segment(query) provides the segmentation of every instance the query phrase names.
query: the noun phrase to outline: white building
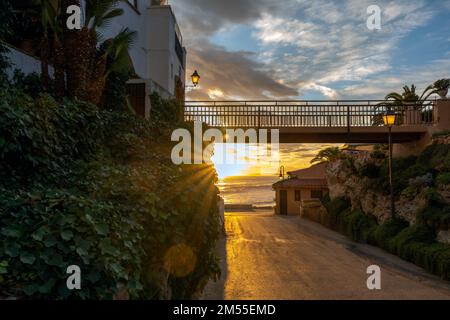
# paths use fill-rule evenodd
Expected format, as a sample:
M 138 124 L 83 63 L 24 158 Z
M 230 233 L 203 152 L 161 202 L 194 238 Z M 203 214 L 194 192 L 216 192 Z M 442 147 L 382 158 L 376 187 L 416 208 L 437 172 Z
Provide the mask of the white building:
M 131 57 L 137 78 L 129 81 L 129 93 L 130 99 L 138 114 L 148 117 L 151 109 L 149 95 L 156 91 L 164 98 L 175 98 L 176 80 L 180 80 L 183 87 L 185 82 L 186 51 L 183 45 L 183 39 L 173 11 L 167 0 L 128 0 L 120 3 L 119 7 L 124 10 L 124 14 L 116 18 L 105 28 L 100 30 L 104 39 L 112 38 L 125 27 L 137 32 L 137 38 L 130 51 Z M 35 72 L 40 72 L 40 63 L 36 59 L 16 50 L 12 50 L 9 57 L 16 67 L 26 73 Z

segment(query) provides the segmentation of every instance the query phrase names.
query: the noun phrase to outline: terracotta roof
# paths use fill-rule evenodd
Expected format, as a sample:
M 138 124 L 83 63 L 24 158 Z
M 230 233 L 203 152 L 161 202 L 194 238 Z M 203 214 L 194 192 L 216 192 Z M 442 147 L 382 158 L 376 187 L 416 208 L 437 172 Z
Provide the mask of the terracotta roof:
M 304 179 L 326 179 L 326 164 L 317 164 L 319 165 L 314 165 L 308 168 L 299 170 L 293 171 L 288 172 L 288 175 L 292 177 L 296 177 L 303 180 Z
M 292 179 L 287 179 L 279 181 L 273 184 L 273 188 L 286 188 L 305 187 L 321 187 L 326 188 L 328 187 L 326 179 L 306 179 L 290 178 Z

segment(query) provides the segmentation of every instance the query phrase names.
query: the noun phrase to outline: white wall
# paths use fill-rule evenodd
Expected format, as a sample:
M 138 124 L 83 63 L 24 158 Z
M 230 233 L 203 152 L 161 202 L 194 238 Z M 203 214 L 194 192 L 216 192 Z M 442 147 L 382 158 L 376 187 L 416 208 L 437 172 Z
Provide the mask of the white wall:
M 112 20 L 108 26 L 99 30 L 104 40 L 114 37 L 123 29 L 127 27 L 131 30 L 137 31 L 137 37 L 130 51 L 130 55 L 132 59 L 136 74 L 146 82 L 150 80 L 157 83 L 156 87 L 167 91 L 172 97 L 175 93 L 175 76 L 179 74 L 181 68 L 181 81 L 185 82 L 184 62 L 179 60 L 175 51 L 175 37 L 176 19 L 170 6 L 150 6 L 151 0 L 139 0 L 137 10 L 133 9 L 128 3 L 122 2 L 118 6 L 124 10 L 123 15 Z M 11 60 L 15 64 L 18 69 L 22 69 L 24 73 L 40 72 L 40 62 L 18 51 L 13 51 L 10 56 Z
M 163 87 L 167 89 L 170 93 L 174 94 L 175 88 L 175 76 L 179 75 L 183 83 L 185 83 L 185 72 L 183 64 L 184 62 L 179 60 L 175 50 L 176 24 L 176 20 L 170 6 L 153 6 L 148 10 L 149 14 L 149 37 L 150 41 L 149 45 L 150 61 L 150 76 Z
M 137 31 L 137 37 L 130 51 L 130 55 L 132 59 L 135 70 L 138 76 L 144 79 L 150 79 L 149 68 L 149 62 L 148 49 L 149 45 L 148 40 L 148 35 L 149 31 L 148 26 L 147 16 L 146 12 L 150 2 L 149 0 L 139 0 L 138 13 L 131 6 L 126 3 L 121 2 L 118 6 L 124 10 L 124 15 L 113 19 L 107 27 L 100 30 L 105 40 L 114 37 L 123 29 L 127 27 L 131 30 Z
M 35 72 L 41 74 L 41 65 L 40 60 L 21 51 L 12 47 L 8 46 L 9 53 L 6 55 L 12 64 L 12 67 L 8 71 L 8 76 L 12 77 L 14 69 L 19 69 L 25 74 L 29 74 Z M 49 73 L 52 77 L 53 73 L 53 68 L 49 65 Z

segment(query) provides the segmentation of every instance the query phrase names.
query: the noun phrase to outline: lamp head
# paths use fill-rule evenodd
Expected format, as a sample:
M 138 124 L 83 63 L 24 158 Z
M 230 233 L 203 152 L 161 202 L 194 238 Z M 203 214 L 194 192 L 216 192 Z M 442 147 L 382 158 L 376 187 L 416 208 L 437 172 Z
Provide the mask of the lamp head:
M 388 127 L 392 127 L 396 122 L 397 115 L 393 110 L 389 109 L 389 111 L 388 109 L 384 115 L 383 114 L 383 119 L 384 125 Z
M 199 84 L 200 76 L 197 71 L 198 70 L 195 70 L 191 77 L 192 82 L 194 86 L 197 86 Z

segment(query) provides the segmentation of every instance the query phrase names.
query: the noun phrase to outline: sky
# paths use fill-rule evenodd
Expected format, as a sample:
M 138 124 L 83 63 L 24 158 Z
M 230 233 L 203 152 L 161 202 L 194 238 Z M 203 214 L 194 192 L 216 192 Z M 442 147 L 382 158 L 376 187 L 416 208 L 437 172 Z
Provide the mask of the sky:
M 188 93 L 187 100 L 284 99 L 324 100 L 333 99 L 381 99 L 391 91 L 400 91 L 404 85 L 416 84 L 420 91 L 436 80 L 450 77 L 450 0 L 402 0 L 388 1 L 366 0 L 339 0 L 333 1 L 311 0 L 170 0 L 183 35 L 184 44 L 187 49 L 187 75 L 197 69 L 201 77 L 200 87 Z M 377 5 L 381 10 L 381 30 L 370 30 L 367 26 L 367 8 L 371 5 Z M 307 149 L 307 154 L 321 146 Z

